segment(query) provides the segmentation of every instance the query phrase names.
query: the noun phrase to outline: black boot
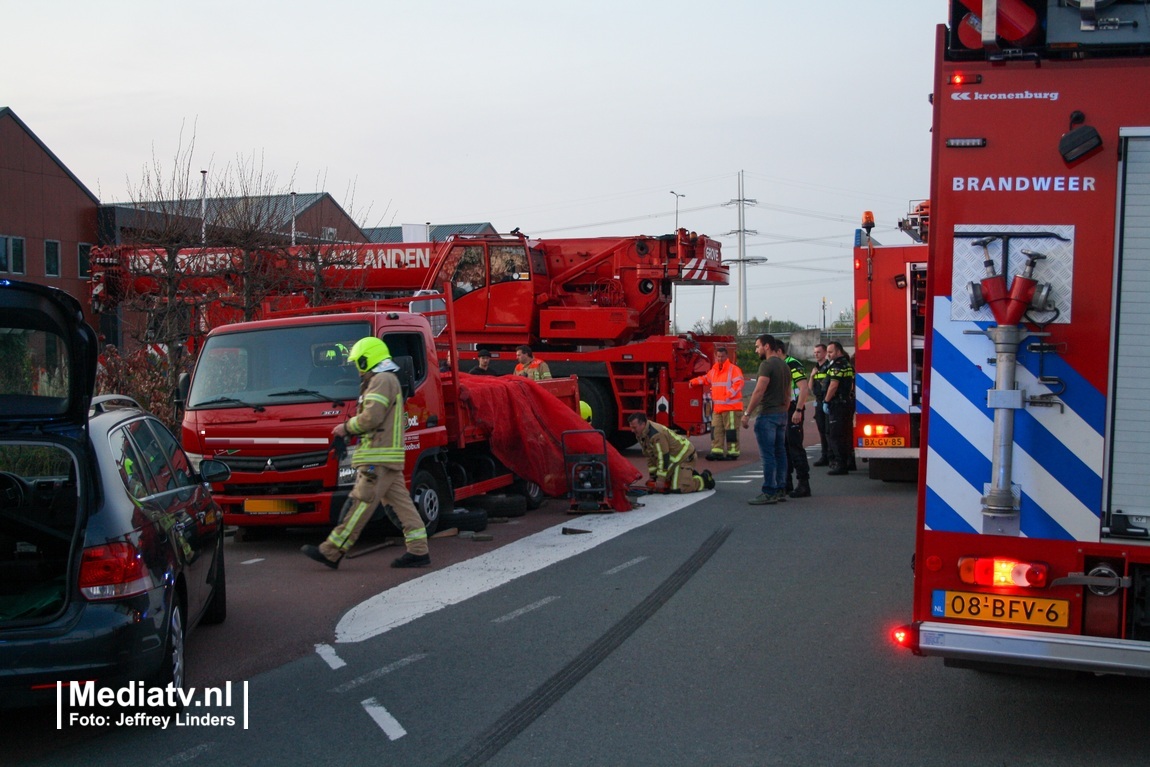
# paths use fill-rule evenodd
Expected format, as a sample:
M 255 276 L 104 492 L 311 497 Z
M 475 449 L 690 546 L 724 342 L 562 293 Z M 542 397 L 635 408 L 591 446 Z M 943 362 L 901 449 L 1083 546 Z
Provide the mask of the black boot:
M 812 463 L 812 466 L 817 467 L 829 466 L 830 462 L 826 456 L 822 456 L 817 460 Z
M 788 494 L 790 498 L 803 498 L 812 496 L 808 480 L 800 480 L 796 489 Z

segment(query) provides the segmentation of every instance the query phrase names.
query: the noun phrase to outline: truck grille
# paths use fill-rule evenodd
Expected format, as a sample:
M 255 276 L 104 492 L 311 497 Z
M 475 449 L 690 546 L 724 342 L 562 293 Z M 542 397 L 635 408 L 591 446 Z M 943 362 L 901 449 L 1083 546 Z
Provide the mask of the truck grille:
M 216 460 L 226 463 L 233 472 L 260 473 L 267 471 L 283 472 L 322 466 L 327 463 L 329 451 L 259 457 L 253 456 L 221 455 L 215 456 Z
M 245 497 L 278 496 L 297 496 L 317 494 L 323 492 L 323 484 L 319 480 L 308 482 L 294 482 L 259 484 L 224 484 L 224 494 L 230 496 Z

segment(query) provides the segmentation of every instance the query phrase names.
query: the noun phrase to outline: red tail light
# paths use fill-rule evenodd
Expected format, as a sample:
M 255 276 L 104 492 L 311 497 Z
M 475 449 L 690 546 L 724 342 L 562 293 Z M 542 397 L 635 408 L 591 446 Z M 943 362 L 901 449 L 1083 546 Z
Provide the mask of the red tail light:
M 914 651 L 917 650 L 918 634 L 916 626 L 912 625 L 903 625 L 893 629 L 890 635 L 892 640 L 897 646 Z
M 894 427 L 890 425 L 880 424 L 865 424 L 862 429 L 864 435 L 868 437 L 875 436 L 890 436 L 894 434 Z
M 1046 588 L 1049 568 L 1046 564 L 1037 562 L 1028 562 L 1005 558 L 975 557 L 963 557 L 959 559 L 959 578 L 966 584 L 995 587 L 1011 587 Z
M 151 579 L 139 551 L 128 542 L 115 542 L 86 548 L 83 553 L 79 576 L 79 585 L 82 593 L 89 600 L 115 599 L 144 592 L 151 586 Z

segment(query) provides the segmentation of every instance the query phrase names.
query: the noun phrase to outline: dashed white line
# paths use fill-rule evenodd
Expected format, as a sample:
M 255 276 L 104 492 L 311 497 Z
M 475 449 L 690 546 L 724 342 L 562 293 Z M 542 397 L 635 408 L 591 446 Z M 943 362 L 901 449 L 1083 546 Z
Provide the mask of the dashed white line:
M 417 653 L 375 670 L 347 682 L 331 690 L 334 693 L 343 693 L 368 682 L 411 664 L 426 657 L 426 653 Z
M 406 731 L 394 717 L 381 705 L 373 697 L 360 702 L 363 707 L 389 739 L 393 741 L 406 735 Z
M 161 767 L 173 766 L 187 763 L 197 758 L 203 754 L 211 750 L 215 744 L 214 742 L 207 742 L 181 752 L 176 754 L 160 763 Z
M 247 560 L 240 563 L 242 565 L 248 565 L 257 563 L 261 562 L 265 560 L 265 558 L 255 558 L 253 559 Z
M 640 563 L 648 558 L 647 556 L 641 556 L 628 561 L 608 570 L 603 573 L 605 575 L 613 575 L 625 569 Z
M 340 658 L 333 647 L 324 643 L 314 645 L 317 653 L 329 666 L 333 670 L 341 668 L 347 665 L 345 661 Z
M 509 621 L 542 607 L 558 599 L 558 596 L 550 596 L 518 609 L 512 612 L 499 617 L 492 620 L 493 623 L 501 623 Z

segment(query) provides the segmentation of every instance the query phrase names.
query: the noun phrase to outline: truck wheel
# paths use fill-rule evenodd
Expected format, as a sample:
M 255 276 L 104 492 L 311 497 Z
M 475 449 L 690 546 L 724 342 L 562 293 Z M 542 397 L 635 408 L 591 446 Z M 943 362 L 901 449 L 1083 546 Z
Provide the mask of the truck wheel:
M 488 516 L 486 511 L 479 509 L 460 509 L 444 515 L 441 519 L 441 523 L 444 529 L 456 528 L 461 531 L 481 532 L 486 529 L 488 522 Z
M 528 510 L 534 510 L 540 508 L 547 497 L 539 484 L 529 480 L 523 479 L 519 479 L 512 487 L 515 492 L 523 496 L 526 500 L 526 505 Z
M 592 427 L 603 432 L 611 443 L 622 449 L 628 447 L 636 441 L 633 434 L 627 429 L 617 432 L 618 414 L 609 382 L 601 379 L 580 378 L 579 383 L 580 399 L 588 403 L 592 410 Z
M 453 505 L 445 489 L 445 485 L 435 473 L 425 469 L 420 469 L 413 475 L 411 487 L 411 495 L 415 506 L 424 524 L 428 535 L 433 534 L 438 528 L 441 516 Z
M 465 501 L 475 508 L 482 509 L 491 517 L 520 517 L 526 514 L 528 507 L 525 496 L 517 494 L 490 493 L 469 499 Z

